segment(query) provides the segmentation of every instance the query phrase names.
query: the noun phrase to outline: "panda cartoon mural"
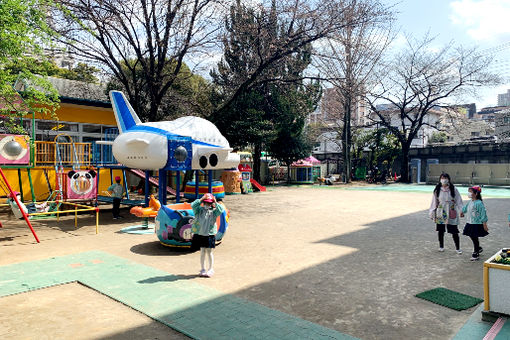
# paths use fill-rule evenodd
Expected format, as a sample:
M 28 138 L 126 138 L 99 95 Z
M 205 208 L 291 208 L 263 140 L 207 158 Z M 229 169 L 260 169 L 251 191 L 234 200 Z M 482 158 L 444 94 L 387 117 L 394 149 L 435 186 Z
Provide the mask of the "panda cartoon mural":
M 67 173 L 68 178 L 67 185 L 67 199 L 91 199 L 95 198 L 97 181 L 96 172 L 93 170 L 80 170 L 76 171 L 72 170 Z

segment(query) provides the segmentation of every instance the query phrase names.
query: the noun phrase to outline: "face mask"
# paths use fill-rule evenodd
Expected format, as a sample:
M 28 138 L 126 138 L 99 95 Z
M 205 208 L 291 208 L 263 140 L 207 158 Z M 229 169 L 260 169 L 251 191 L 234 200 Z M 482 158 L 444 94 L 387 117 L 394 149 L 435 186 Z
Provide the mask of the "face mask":
M 444 185 L 449 183 L 449 180 L 447 179 L 441 179 L 440 181 L 442 182 L 440 183 Z
M 467 195 L 468 198 L 472 198 L 473 196 L 474 195 L 470 192 L 468 192 Z

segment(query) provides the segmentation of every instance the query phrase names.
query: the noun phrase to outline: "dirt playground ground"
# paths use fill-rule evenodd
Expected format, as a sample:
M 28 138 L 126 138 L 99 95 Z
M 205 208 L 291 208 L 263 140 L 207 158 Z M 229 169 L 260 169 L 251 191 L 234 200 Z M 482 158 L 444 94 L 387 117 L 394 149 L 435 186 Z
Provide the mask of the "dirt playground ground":
M 231 212 L 230 226 L 222 244 L 214 250 L 216 275 L 211 279 L 198 278 L 199 254 L 162 247 L 154 235 L 136 235 L 120 233 L 121 228 L 141 222 L 123 210 L 124 220 L 112 220 L 109 210 L 100 213 L 100 233 L 96 236 L 93 217 L 80 216 L 76 230 L 73 217 L 33 222 L 41 243 L 37 245 L 27 225 L 7 215 L 0 215 L 4 228 L 0 229 L 0 265 L 36 260 L 94 250 L 99 250 L 177 275 L 183 280 L 190 280 L 298 317 L 361 339 L 448 339 L 455 335 L 477 307 L 460 312 L 416 298 L 415 294 L 437 287 L 443 287 L 477 297 L 483 297 L 482 262 L 500 249 L 510 245 L 510 232 L 507 220 L 510 204 L 508 199 L 484 199 L 489 215 L 489 236 L 481 240 L 484 251 L 480 262 L 469 262 L 473 244 L 467 237 L 461 236 L 462 255 L 457 255 L 450 235 L 445 236 L 445 252 L 439 254 L 435 225 L 426 217 L 432 194 L 380 191 L 346 190 L 340 187 L 271 187 L 268 192 L 226 197 L 224 201 Z M 0 298 L 0 339 L 41 339 L 45 333 L 49 339 L 172 339 L 186 337 L 163 325 L 100 294 L 76 283 Z

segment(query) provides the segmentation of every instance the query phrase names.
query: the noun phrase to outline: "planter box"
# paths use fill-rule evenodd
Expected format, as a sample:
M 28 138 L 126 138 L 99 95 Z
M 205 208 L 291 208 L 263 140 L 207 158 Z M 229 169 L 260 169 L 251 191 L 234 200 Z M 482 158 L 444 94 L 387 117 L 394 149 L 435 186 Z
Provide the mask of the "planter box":
M 502 252 L 500 251 L 486 261 L 485 260 L 483 269 L 484 283 L 484 313 L 495 313 L 499 314 L 510 315 L 510 294 L 509 290 L 510 274 L 510 265 L 497 263 L 493 263 L 494 258 Z

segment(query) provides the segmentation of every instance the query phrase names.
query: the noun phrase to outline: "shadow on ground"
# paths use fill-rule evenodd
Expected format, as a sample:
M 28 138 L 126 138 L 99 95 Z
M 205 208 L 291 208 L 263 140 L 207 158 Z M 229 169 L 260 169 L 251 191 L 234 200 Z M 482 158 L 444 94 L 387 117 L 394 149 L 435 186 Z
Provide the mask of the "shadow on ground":
M 160 282 L 171 282 L 183 280 L 188 280 L 197 278 L 198 275 L 166 275 L 164 276 L 160 276 L 138 281 L 139 283 L 148 284 Z
M 464 323 L 476 307 L 459 312 L 416 298 L 416 294 L 432 288 L 443 287 L 470 295 L 483 298 L 482 262 L 501 248 L 510 245 L 506 215 L 508 200 L 500 199 L 485 199 L 488 211 L 490 235 L 480 241 L 485 250 L 480 262 L 469 262 L 472 245 L 467 237 L 461 235 L 461 246 L 465 253 L 457 256 L 451 236 L 447 234 L 445 240 L 446 251 L 442 253 L 437 252 L 438 244 L 435 226 L 427 217 L 427 210 L 367 224 L 366 229 L 326 239 L 319 242 L 355 248 L 354 252 L 295 273 L 239 291 L 236 295 L 246 299 L 362 339 L 443 339 L 452 337 Z M 221 301 L 212 300 L 185 311 L 191 316 Z M 164 315 L 165 320 L 173 320 L 177 315 Z M 153 278 L 157 281 L 165 278 Z
M 148 242 L 139 244 L 131 247 L 130 250 L 131 252 L 142 255 L 157 256 L 175 256 L 186 255 L 194 252 L 187 247 L 170 247 L 164 246 L 158 241 L 154 241 L 152 242 Z
M 330 260 L 295 273 L 256 285 L 235 294 L 240 297 L 362 339 L 440 339 L 451 338 L 468 318 L 475 308 L 459 312 L 416 298 L 416 294 L 432 288 L 443 287 L 477 297 L 483 297 L 482 261 L 487 259 L 499 249 L 510 245 L 507 216 L 509 200 L 503 199 L 485 199 L 488 212 L 490 235 L 480 241 L 485 250 L 479 262 L 469 262 L 472 245 L 467 237 L 461 235 L 461 246 L 465 252 L 460 256 L 456 254 L 450 235 L 445 236 L 446 251 L 439 254 L 435 226 L 428 218 L 425 210 L 365 225 L 365 229 L 325 239 L 318 242 L 356 249 L 353 253 Z M 186 327 L 193 327 L 193 317 L 224 302 L 218 297 L 175 314 L 162 315 L 161 319 L 171 323 L 190 316 Z M 186 255 L 189 250 L 169 249 L 155 241 L 132 246 L 131 251 L 138 254 L 155 256 Z M 192 277 L 168 275 L 145 279 L 148 289 L 152 283 L 166 281 L 185 280 Z M 228 310 L 225 315 L 219 316 L 219 320 L 228 321 Z M 118 333 L 118 339 L 131 335 Z

